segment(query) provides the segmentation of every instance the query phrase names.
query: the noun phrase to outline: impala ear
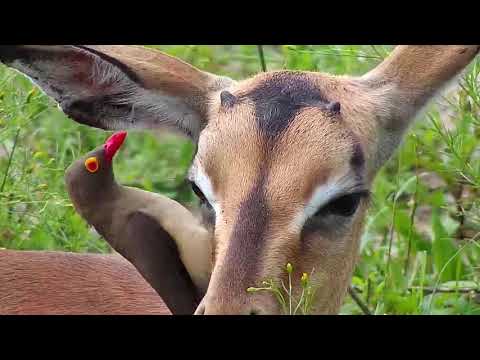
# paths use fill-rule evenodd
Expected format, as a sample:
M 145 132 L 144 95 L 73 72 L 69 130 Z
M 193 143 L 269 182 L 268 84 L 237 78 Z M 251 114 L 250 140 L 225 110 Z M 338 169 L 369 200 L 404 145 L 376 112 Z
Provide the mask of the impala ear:
M 450 81 L 456 77 L 475 57 L 480 51 L 480 45 L 434 45 L 416 46 L 410 45 L 408 46 L 397 46 L 387 58 L 375 68 L 360 78 L 361 83 L 365 86 L 370 95 L 378 98 L 378 106 L 383 111 L 378 118 L 382 127 L 386 129 L 403 129 L 407 128 L 415 115 L 430 99 Z
M 193 138 L 197 138 L 200 131 L 205 125 L 209 98 L 211 94 L 229 86 L 233 81 L 228 78 L 216 76 L 199 70 L 175 58 L 154 50 L 138 46 L 86 46 L 60 45 L 58 46 L 0 46 L 0 61 L 26 75 L 50 96 L 55 99 L 66 114 L 77 122 L 102 129 L 111 130 L 135 128 L 148 129 L 167 127 L 179 130 Z
M 370 105 L 370 111 L 376 120 L 376 124 L 379 132 L 379 141 L 377 157 L 377 167 L 381 166 L 392 154 L 401 142 L 404 134 L 417 115 L 440 90 L 464 70 L 480 51 L 480 45 L 409 45 L 407 46 L 397 46 L 387 58 L 375 68 L 357 80 L 362 92 L 361 102 L 365 108 Z

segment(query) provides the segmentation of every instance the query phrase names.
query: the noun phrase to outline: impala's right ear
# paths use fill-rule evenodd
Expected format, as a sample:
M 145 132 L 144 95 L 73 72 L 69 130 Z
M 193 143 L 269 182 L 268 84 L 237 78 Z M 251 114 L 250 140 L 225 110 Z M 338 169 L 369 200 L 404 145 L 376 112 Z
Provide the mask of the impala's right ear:
M 379 168 L 392 154 L 399 145 L 405 132 L 408 128 L 417 114 L 446 84 L 457 76 L 475 57 L 480 51 L 480 45 L 406 45 L 397 46 L 385 60 L 375 68 L 357 80 L 362 90 L 361 102 L 364 106 L 369 103 L 373 106 L 371 111 L 379 130 L 378 150 L 376 156 L 376 167 Z
M 48 95 L 55 99 L 65 113 L 77 122 L 108 130 L 135 128 L 150 129 L 164 126 L 180 130 L 195 139 L 205 124 L 209 98 L 212 94 L 229 86 L 233 81 L 228 78 L 216 76 L 199 70 L 177 59 L 157 51 L 138 46 L 87 46 L 60 45 L 56 46 L 0 46 L 0 61 L 28 76 Z

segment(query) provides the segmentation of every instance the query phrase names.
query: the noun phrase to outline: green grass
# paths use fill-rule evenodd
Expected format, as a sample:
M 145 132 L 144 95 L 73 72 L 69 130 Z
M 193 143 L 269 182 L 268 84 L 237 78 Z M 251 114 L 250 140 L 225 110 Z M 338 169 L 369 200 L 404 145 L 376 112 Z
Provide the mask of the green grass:
M 480 314 L 480 77 L 480 62 L 478 58 L 462 79 L 460 87 L 442 101 L 448 105 L 440 107 L 433 104 L 412 129 L 399 150 L 377 176 L 373 189 L 373 199 L 361 245 L 361 259 L 355 271 L 352 284 L 359 297 L 374 314 Z M 46 96 L 32 86 L 26 78 L 0 65 L 0 247 L 15 249 L 50 249 L 80 252 L 106 252 L 110 249 L 84 222 L 73 210 L 64 187 L 64 170 L 75 158 L 102 143 L 107 136 L 105 132 L 77 124 L 66 118 Z M 161 140 L 149 133 L 130 133 L 127 146 L 119 154 L 115 163 L 115 170 L 120 182 L 165 194 L 184 203 L 196 201 L 184 181 L 184 176 L 192 156 L 193 146 L 186 141 L 169 136 Z M 386 46 L 285 46 L 263 47 L 267 69 L 295 69 L 330 72 L 336 74 L 361 74 L 378 64 L 391 48 Z M 257 46 L 156 46 L 207 71 L 242 79 L 261 71 Z M 342 314 L 362 314 L 357 304 L 348 296 L 342 309 Z

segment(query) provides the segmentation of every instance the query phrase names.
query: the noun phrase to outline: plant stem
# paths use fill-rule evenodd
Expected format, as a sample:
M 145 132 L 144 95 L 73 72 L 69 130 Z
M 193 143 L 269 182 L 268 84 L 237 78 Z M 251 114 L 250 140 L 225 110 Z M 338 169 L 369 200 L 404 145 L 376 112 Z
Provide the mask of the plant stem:
M 417 200 L 418 192 L 419 178 L 417 173 L 415 183 L 415 190 L 413 196 L 413 201 L 412 210 L 410 216 L 409 232 L 408 236 L 407 251 L 405 264 L 404 269 L 404 273 L 407 278 L 408 276 L 408 270 L 409 266 L 411 249 L 412 241 L 412 237 L 415 218 L 417 207 Z M 415 163 L 416 173 L 418 170 L 418 154 L 416 145 L 416 141 L 414 144 L 414 149 L 416 156 Z
M 433 297 L 438 290 L 439 284 L 443 273 L 450 263 L 469 245 L 473 242 L 474 244 L 476 238 L 480 233 L 476 235 L 457 250 L 444 265 L 440 271 L 437 277 L 435 285 L 432 292 L 432 296 L 429 302 L 428 307 L 428 313 L 431 314 L 431 308 Z
M 263 49 L 263 45 L 257 45 L 258 52 L 261 65 L 262 71 L 265 72 L 267 71 L 265 59 Z
M 389 286 L 388 282 L 390 279 L 390 271 L 391 253 L 395 226 L 396 208 L 397 204 L 397 200 L 399 196 L 399 183 L 398 176 L 400 172 L 400 161 L 401 163 L 400 155 L 399 153 L 398 158 L 397 168 L 396 181 L 396 187 L 397 189 L 394 195 L 393 207 L 392 212 L 392 222 L 390 227 L 388 237 L 389 235 L 388 242 L 389 240 L 388 247 L 388 251 L 386 267 L 385 286 Z
M 305 289 L 302 289 L 302 293 L 299 301 L 294 311 L 293 315 L 295 315 L 300 307 L 301 307 L 302 302 L 304 301 Z
M 365 302 L 366 300 L 366 302 L 367 307 L 370 301 L 371 289 L 371 280 L 369 276 L 367 279 L 367 289 L 366 298 Z
M 17 145 L 20 132 L 20 128 L 18 128 L 16 133 L 12 149 L 11 153 L 10 153 L 8 161 L 7 166 L 2 183 L 0 187 L 0 193 L 2 193 L 3 192 L 11 165 L 14 153 Z
M 291 279 L 291 275 L 290 273 L 288 274 L 289 280 L 289 293 L 288 291 L 289 297 L 289 314 L 292 315 L 292 288 Z
M 422 291 L 424 295 L 426 295 L 438 293 L 464 293 L 462 294 L 474 292 L 475 293 L 480 293 L 480 289 L 478 288 L 468 288 L 446 289 L 436 289 L 433 287 L 409 287 L 408 290 L 413 291 L 413 290 L 418 291 Z
M 372 315 L 372 314 L 367 306 L 358 295 L 354 289 L 352 288 L 354 287 L 349 286 L 348 288 L 348 292 L 349 294 L 365 315 Z
M 378 49 L 377 49 L 375 45 L 371 45 L 371 47 L 379 58 L 382 59 L 386 58 L 385 57 L 384 55 L 380 53 Z

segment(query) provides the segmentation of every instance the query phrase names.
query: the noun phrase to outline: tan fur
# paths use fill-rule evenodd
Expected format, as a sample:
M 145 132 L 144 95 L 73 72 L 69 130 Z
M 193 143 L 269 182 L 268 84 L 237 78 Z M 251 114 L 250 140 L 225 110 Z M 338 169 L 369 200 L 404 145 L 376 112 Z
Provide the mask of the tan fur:
M 167 315 L 171 314 L 168 309 L 157 294 L 129 262 L 119 255 L 80 254 L 57 252 L 0 250 L 0 315 L 138 315 L 144 314 L 157 315 Z
M 269 278 L 286 281 L 284 267 L 287 262 L 296 264 L 294 276 L 297 280 L 303 273 L 315 269 L 312 281 L 318 288 L 313 310 L 317 315 L 338 313 L 355 267 L 366 206 L 362 204 L 347 226 L 330 233 L 312 235 L 302 240 L 309 246 L 302 246 L 299 232 L 291 231 L 288 226 L 294 216 L 294 209 L 301 207 L 311 194 L 312 188 L 333 177 L 348 176 L 349 149 L 355 140 L 359 142 L 366 155 L 367 170 L 365 176 L 366 186 L 370 186 L 378 169 L 399 144 L 404 131 L 415 114 L 436 91 L 468 64 L 478 51 L 478 46 L 408 47 L 398 47 L 387 60 L 375 70 L 361 78 L 336 77 L 325 74 L 308 73 L 311 80 L 331 99 L 342 103 L 342 122 L 330 122 L 318 109 L 306 109 L 299 114 L 271 152 L 265 153 L 265 146 L 256 134 L 254 116 L 248 106 L 240 105 L 225 114 L 219 110 L 218 100 L 213 102 L 208 125 L 201 137 L 196 158 L 204 164 L 222 204 L 222 221 L 216 228 L 216 263 L 209 289 L 202 306 L 204 313 L 246 313 L 253 305 L 263 313 L 275 313 L 279 311 L 279 305 L 264 295 L 252 295 L 234 288 L 242 285 L 245 290 L 248 284 L 226 284 L 218 274 L 224 272 L 226 267 L 236 267 L 236 263 L 227 264 L 223 261 L 239 205 L 253 185 L 261 169 L 267 167 L 272 172 L 267 187 L 271 222 L 267 235 L 267 248 L 261 256 L 261 270 L 252 286 L 260 286 L 262 280 Z M 272 73 L 266 73 L 227 88 L 236 95 L 248 91 L 269 78 Z M 295 288 L 297 294 L 301 290 L 297 281 Z
M 200 138 L 197 160 L 202 163 L 213 182 L 215 191 L 221 199 L 222 221 L 216 225 L 216 272 L 222 272 L 222 267 L 236 265 L 222 263 L 240 203 L 253 187 L 261 168 L 268 168 L 271 172 L 267 187 L 271 222 L 267 236 L 267 247 L 261 259 L 262 266 L 255 283 L 241 285 L 244 291 L 238 291 L 218 281 L 214 272 L 206 300 L 207 313 L 223 313 L 242 312 L 240 304 L 260 303 L 261 313 L 279 312 L 278 306 L 271 298 L 260 294 L 247 294 L 245 290 L 248 286 L 260 286 L 262 280 L 270 278 L 286 280 L 284 266 L 288 261 L 295 265 L 294 277 L 299 278 L 303 272 L 309 273 L 315 268 L 313 281 L 319 283 L 318 299 L 315 311 L 319 313 L 335 313 L 340 305 L 353 267 L 352 263 L 357 250 L 363 211 L 359 211 L 349 227 L 339 234 L 328 234 L 316 239 L 303 239 L 312 245 L 305 248 L 300 245 L 300 228 L 293 232 L 289 227 L 296 214 L 310 197 L 314 187 L 333 177 L 347 177 L 351 175 L 348 164 L 354 139 L 349 128 L 349 115 L 352 110 L 342 94 L 334 93 L 331 98 L 342 100 L 344 121 L 328 120 L 320 109 L 308 108 L 302 111 L 278 141 L 274 151 L 265 152 L 264 142 L 256 133 L 254 116 L 248 105 L 239 105 L 229 112 L 223 114 L 215 109 L 208 125 Z M 262 81 L 268 78 L 268 74 L 262 74 L 258 78 L 238 85 L 241 90 L 231 89 L 236 94 L 248 87 L 255 87 L 255 80 Z M 311 80 L 321 84 L 328 89 L 333 78 L 312 73 Z M 212 308 L 208 301 L 209 296 L 215 297 L 216 305 Z M 221 126 L 233 122 L 234 127 Z M 232 311 L 232 305 L 238 309 Z
M 371 186 L 376 172 L 398 147 L 406 130 L 416 115 L 438 90 L 467 66 L 479 51 L 480 46 L 443 45 L 439 46 L 400 46 L 379 66 L 361 77 L 335 76 L 304 71 L 308 84 L 319 89 L 329 101 L 338 101 L 341 105 L 341 119 L 333 120 L 315 106 L 303 108 L 272 146 L 260 134 L 255 117 L 254 104 L 246 101 L 227 109 L 220 105 L 220 92 L 225 89 L 237 96 L 248 93 L 275 76 L 275 72 L 263 73 L 246 80 L 238 82 L 204 73 L 178 60 L 151 50 L 126 46 L 96 46 L 96 50 L 106 53 L 127 65 L 140 77 L 148 90 L 175 97 L 177 101 L 194 109 L 193 123 L 200 117 L 202 124 L 192 123 L 190 127 L 203 129 L 198 138 L 198 148 L 193 165 L 200 164 L 210 180 L 221 211 L 216 216 L 216 225 L 212 238 L 214 265 L 207 293 L 197 313 L 218 314 L 278 313 L 280 309 L 273 296 L 264 294 L 251 295 L 246 292 L 247 286 L 258 286 L 264 279 L 285 280 L 283 268 L 288 261 L 294 265 L 294 290 L 297 295 L 300 289 L 298 282 L 301 273 L 315 269 L 312 281 L 318 288 L 313 306 L 313 314 L 338 314 L 355 266 L 367 205 L 364 201 L 353 216 L 340 224 L 329 224 L 328 231 L 314 232 L 301 238 L 301 229 L 294 226 L 296 217 L 318 185 L 332 183 L 339 189 L 346 189 L 355 179 L 349 164 L 355 144 L 359 144 L 365 156 L 365 170 L 359 177 L 367 189 Z M 269 174 L 262 187 L 265 210 L 268 214 L 262 238 L 264 245 L 260 253 L 250 252 L 243 258 L 226 256 L 233 245 L 230 240 L 238 222 L 248 220 L 257 221 L 258 214 L 246 214 L 247 219 L 238 219 L 243 203 L 261 179 L 262 174 Z M 243 265 L 255 259 L 255 268 L 249 276 L 239 272 Z M 166 104 L 165 114 L 179 114 L 170 106 Z M 166 218 L 172 215 L 159 211 Z M 234 274 L 234 279 L 223 275 Z

